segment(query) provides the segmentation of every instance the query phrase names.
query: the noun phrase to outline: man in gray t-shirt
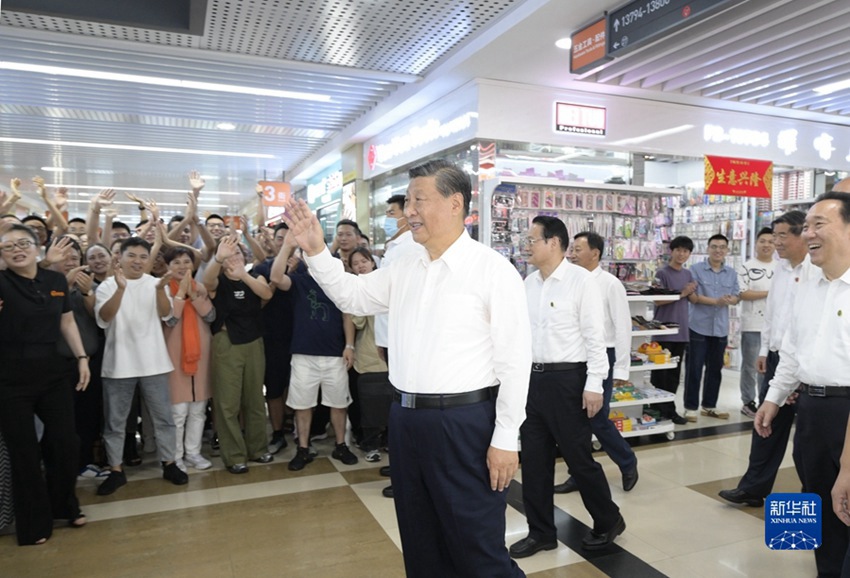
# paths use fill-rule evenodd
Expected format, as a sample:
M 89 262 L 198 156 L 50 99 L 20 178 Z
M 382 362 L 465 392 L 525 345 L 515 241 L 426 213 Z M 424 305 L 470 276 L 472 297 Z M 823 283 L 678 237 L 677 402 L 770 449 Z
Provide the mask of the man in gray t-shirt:
M 672 357 L 678 357 L 680 361 L 675 368 L 651 372 L 651 383 L 655 387 L 675 394 L 679 384 L 682 364 L 689 340 L 688 307 L 687 297 L 696 290 L 696 284 L 693 280 L 691 272 L 682 266 L 689 259 L 694 246 L 693 241 L 685 236 L 679 236 L 670 241 L 671 257 L 669 264 L 656 272 L 655 285 L 665 289 L 679 291 L 680 300 L 672 302 L 656 302 L 654 319 L 663 322 L 678 323 L 679 333 L 665 336 L 664 341 L 658 340 L 659 344 L 670 351 Z M 671 419 L 673 423 L 681 425 L 688 422 L 676 411 L 675 402 L 657 403 L 657 408 L 661 411 L 662 419 Z

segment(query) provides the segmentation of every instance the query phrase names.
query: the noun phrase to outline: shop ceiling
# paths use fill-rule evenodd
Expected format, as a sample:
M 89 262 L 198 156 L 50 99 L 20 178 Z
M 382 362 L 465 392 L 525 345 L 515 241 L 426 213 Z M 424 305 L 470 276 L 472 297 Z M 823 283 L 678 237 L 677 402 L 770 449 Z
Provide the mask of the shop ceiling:
M 569 75 L 567 54 L 553 44 L 603 13 L 623 5 L 623 1 L 503 0 L 159 0 L 142 3 L 151 9 L 142 14 L 109 12 L 109 0 L 4 0 L 0 21 L 0 188 L 10 176 L 27 177 L 57 167 L 47 181 L 71 185 L 74 196 L 106 186 L 158 189 L 141 193 L 178 204 L 188 170 L 197 169 L 208 178 L 209 210 L 231 210 L 251 193 L 257 178 L 308 177 L 307 168 L 327 161 L 340 149 L 373 136 L 476 78 L 623 95 L 846 124 L 850 103 L 850 88 L 821 96 L 813 88 L 850 77 L 850 48 L 841 31 L 850 9 L 848 0 L 733 0 L 712 17 L 608 63 L 604 68 L 582 78 Z

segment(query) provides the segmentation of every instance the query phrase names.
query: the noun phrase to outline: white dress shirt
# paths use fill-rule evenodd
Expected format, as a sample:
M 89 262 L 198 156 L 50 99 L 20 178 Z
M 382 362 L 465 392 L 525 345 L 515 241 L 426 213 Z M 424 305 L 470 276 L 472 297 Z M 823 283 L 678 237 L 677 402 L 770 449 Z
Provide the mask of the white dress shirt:
M 396 261 L 409 250 L 416 246 L 410 230 L 403 233 L 396 238 L 391 240 L 386 243 L 381 268 L 386 268 Z M 377 346 L 387 348 L 389 344 L 388 332 L 388 318 L 387 314 L 374 315 L 375 323 L 375 342 Z
M 794 305 L 791 321 L 780 348 L 780 361 L 766 397 L 768 401 L 781 405 L 800 382 L 814 385 L 835 386 L 850 386 L 850 290 L 850 269 L 835 281 L 828 281 L 819 268 L 812 267 L 809 280 L 800 286 Z
M 789 326 L 793 308 L 793 304 L 799 287 L 809 279 L 811 271 L 818 268 L 811 263 L 808 253 L 802 262 L 793 268 L 787 259 L 779 259 L 776 263 L 771 288 L 768 294 L 765 310 L 764 322 L 761 332 L 761 343 L 759 356 L 766 357 L 769 351 L 779 352 L 783 337 Z
M 310 272 L 326 293 L 342 311 L 358 315 L 371 315 L 389 311 L 389 379 L 397 389 L 412 393 L 447 394 L 468 392 L 500 384 L 496 407 L 496 422 L 491 445 L 500 449 L 516 451 L 520 425 L 524 421 L 531 360 L 531 335 L 527 311 L 522 306 L 525 294 L 521 278 L 511 263 L 494 251 L 475 241 L 464 231 L 439 259 L 432 261 L 424 247 L 417 244 L 388 267 L 363 276 L 349 275 L 327 250 L 306 259 Z
M 631 361 L 631 335 L 632 325 L 629 305 L 625 288 L 617 277 L 597 266 L 591 273 L 599 288 L 603 303 L 604 323 L 604 340 L 606 348 L 612 348 L 616 351 L 613 372 L 613 379 L 620 380 L 628 380 Z
M 587 377 L 585 390 L 603 394 L 602 382 L 607 376 L 609 368 L 604 336 L 604 316 L 600 290 L 591 273 L 565 260 L 545 279 L 538 270 L 527 277 L 525 283 L 529 315 L 531 323 L 533 361 L 539 363 L 587 362 Z

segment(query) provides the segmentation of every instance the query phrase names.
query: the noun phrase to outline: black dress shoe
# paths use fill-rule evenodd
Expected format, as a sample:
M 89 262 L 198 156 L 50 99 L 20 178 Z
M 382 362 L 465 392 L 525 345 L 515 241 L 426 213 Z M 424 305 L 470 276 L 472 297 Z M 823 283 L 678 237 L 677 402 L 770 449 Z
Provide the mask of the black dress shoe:
M 688 420 L 684 417 L 675 412 L 670 416 L 671 422 L 677 425 L 683 425 L 688 423 Z
M 227 471 L 232 474 L 243 474 L 248 473 L 249 469 L 247 465 L 243 463 L 239 463 L 227 467 Z
M 751 507 L 763 507 L 764 503 L 763 498 L 751 494 L 743 490 L 737 488 L 730 490 L 721 490 L 718 495 L 728 501 L 737 504 L 744 504 Z
M 379 469 L 379 474 L 382 476 L 386 477 L 390 477 L 391 473 L 390 472 L 390 466 L 384 466 Z
M 394 498 L 393 489 L 392 485 L 390 485 L 384 488 L 383 487 L 382 494 L 383 496 L 389 498 Z
M 628 492 L 633 489 L 637 482 L 639 477 L 637 467 L 631 471 L 622 474 L 622 482 L 624 491 Z
M 538 540 L 530 537 L 526 537 L 510 546 L 509 553 L 512 558 L 523 558 L 531 556 L 540 551 L 545 550 L 552 550 L 557 548 L 557 540 L 548 541 Z
M 573 478 L 571 477 L 564 482 L 554 486 L 554 493 L 559 494 L 565 494 L 577 491 L 578 489 L 577 485 Z
M 624 532 L 626 525 L 621 514 L 612 528 L 608 531 L 603 533 L 599 533 L 593 530 L 582 540 L 582 547 L 587 550 L 599 550 L 604 549 L 611 545 L 616 537 Z

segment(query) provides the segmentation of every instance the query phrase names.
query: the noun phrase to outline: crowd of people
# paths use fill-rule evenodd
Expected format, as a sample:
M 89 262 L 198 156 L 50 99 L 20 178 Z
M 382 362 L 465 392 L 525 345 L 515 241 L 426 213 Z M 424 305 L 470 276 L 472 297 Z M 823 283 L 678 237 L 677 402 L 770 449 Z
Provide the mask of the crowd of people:
M 297 448 L 288 469 L 304 470 L 318 455 L 309 440 L 331 424 L 336 441 L 330 457 L 350 466 L 359 460 L 346 443 L 348 427 L 368 462 L 376 462 L 387 445 L 393 449 L 392 483 L 383 494 L 394 498 L 408 575 L 522 576 L 514 560 L 557 547 L 553 493 L 578 491 L 594 522 L 581 546 L 590 551 L 608 548 L 627 526 L 589 443 L 593 434 L 620 468 L 625 492 L 638 483 L 637 457 L 607 419 L 613 386 L 628 378 L 631 323 L 623 285 L 599 267 L 605 239 L 587 230 L 570 237 L 561 219 L 536 216 L 523 243 L 535 271 L 523 282 L 509 261 L 471 239 L 463 225 L 472 199 L 469 177 L 449 162 L 432 161 L 411 170 L 408 192 L 387 200 L 386 248 L 380 268 L 356 222 L 340 220 L 332 248 L 327 247 L 322 226 L 303 201 L 291 203 L 281 225 L 253 236 L 216 215 L 199 218 L 197 207 L 204 180 L 192 172 L 185 214 L 163 223 L 156 202 L 137 199 L 141 219 L 134 229 L 112 218 L 113 190 L 94 196 L 86 218 L 66 219 L 66 192 L 48 193 L 42 179 L 32 179 L 49 212 L 18 219 L 12 211 L 21 182 L 12 180 L 12 197 L 0 196 L 0 355 L 8 368 L 0 375 L 0 459 L 9 458 L 18 543 L 39 545 L 49 538 L 56 518 L 77 529 L 87 523 L 75 494 L 76 476 L 101 477 L 97 494 L 110 495 L 128 482 L 123 467 L 140 463 L 135 448 L 139 421 L 162 466 L 163 479 L 179 486 L 188 483 L 187 468 L 211 468 L 201 449 L 205 428 L 214 429 L 212 444 L 230 474 L 248 473 L 248 462 L 269 463 L 284 446 L 288 407 Z M 850 267 L 850 198 L 841 185 L 816 201 L 810 212 L 788 211 L 756 234 L 756 255 L 737 271 L 725 264 L 730 241 L 720 233 L 708 238 L 708 259 L 685 268 L 695 244 L 687 236 L 672 239 L 670 262 L 658 272 L 654 285 L 681 298 L 657 303 L 655 317 L 680 329 L 660 343 L 685 365 L 684 412 L 668 401 L 656 409 L 677 424 L 730 417 L 717 403 L 729 332 L 729 308 L 742 301 L 741 413 L 755 420 L 749 467 L 737 488 L 719 493 L 728 502 L 760 507 L 772 488 L 796 416 L 795 462 L 805 490 L 819 494 L 830 510 L 824 522 L 824 545 L 816 553 L 819 575 L 839 575 L 846 564 L 850 457 L 842 456 L 848 413 L 850 360 L 843 346 L 850 333 L 843 320 Z M 519 465 L 519 438 L 523 446 L 523 498 L 530 534 L 507 549 L 504 543 L 506 490 Z M 682 377 L 678 367 L 652 373 L 654 386 L 675 393 Z M 565 459 L 572 477 L 554 485 L 555 455 Z
M 359 460 L 346 444 L 350 377 L 375 374 L 384 401 L 390 399 L 384 355 L 374 344 L 374 319 L 343 316 L 314 282 L 286 238 L 286 224 L 249 235 L 246 221 L 229 228 L 218 214 L 201 219 L 196 209 L 204 181 L 193 171 L 184 214 L 162 221 L 156 201 L 126 195 L 139 206 L 139 222 L 132 227 L 115 219 L 115 192 L 107 189 L 92 197 L 86 217 L 68 217 L 67 190 L 49 191 L 40 177 L 32 180 L 46 206 L 45 215 L 15 216 L 22 181 L 11 180 L 12 195 L 0 194 L 0 352 L 6 369 L 0 379 L 0 459 L 6 474 L 0 482 L 0 528 L 14 521 L 19 544 L 41 544 L 51 536 L 54 519 L 65 519 L 75 529 L 87 523 L 75 495 L 77 477 L 98 478 L 97 495 L 110 495 L 127 483 L 125 468 L 142 464 L 137 439 L 141 439 L 144 453 L 156 453 L 165 480 L 177 485 L 188 484 L 188 468 L 203 470 L 213 467 L 208 454 L 220 456 L 228 473 L 247 474 L 249 462 L 268 464 L 286 444 L 287 408 L 297 443 L 310 449 L 306 454 L 298 451 L 288 468 L 300 470 L 317 454 L 308 441 L 331 424 L 338 442 L 331 456 L 350 466 Z M 337 254 L 350 270 L 367 274 L 363 262 L 376 264 L 356 223 L 344 220 L 338 225 Z M 380 461 L 386 417 L 371 420 L 365 431 L 353 415 L 353 441 L 366 448 L 368 461 Z M 286 274 L 273 281 L 275 263 L 282 263 Z M 202 450 L 205 433 L 211 450 Z M 331 412 L 316 410 L 319 402 Z

